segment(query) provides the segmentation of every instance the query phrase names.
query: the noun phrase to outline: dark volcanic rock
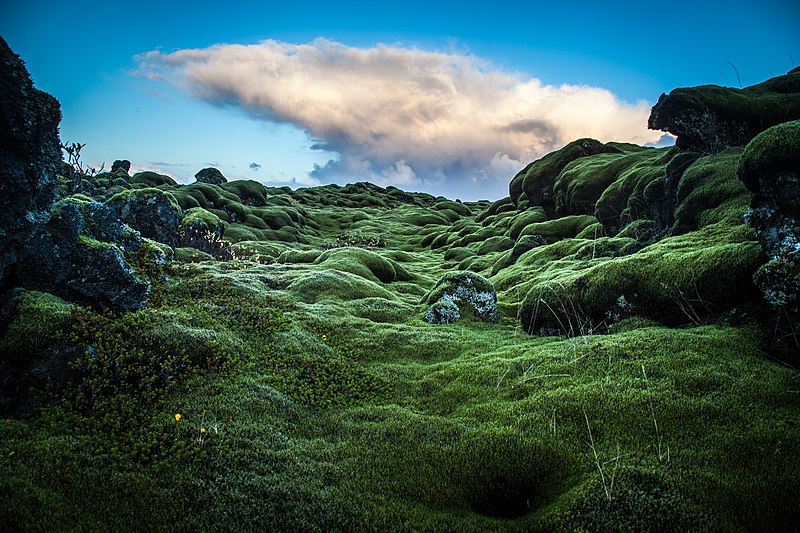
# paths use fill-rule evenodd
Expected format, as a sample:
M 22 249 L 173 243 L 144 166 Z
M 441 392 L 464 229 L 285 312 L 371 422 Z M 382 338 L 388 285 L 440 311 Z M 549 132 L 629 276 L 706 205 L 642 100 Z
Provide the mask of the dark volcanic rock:
M 585 138 L 571 142 L 558 151 L 553 152 L 530 164 L 513 179 L 509 187 L 510 197 L 519 206 L 523 193 L 527 199 L 529 204 L 542 206 L 549 217 L 553 215 L 556 209 L 553 188 L 554 181 L 561 171 L 571 162 L 579 158 L 604 153 L 622 153 L 618 148 L 606 145 L 594 139 Z
M 168 245 L 174 248 L 178 243 L 178 229 L 183 216 L 181 209 L 160 189 L 148 188 L 122 191 L 108 200 L 107 204 L 117 215 L 124 222 L 137 231 L 143 236 Z
M 96 306 L 126 311 L 140 308 L 149 296 L 150 284 L 138 276 L 126 261 L 124 254 L 138 249 L 142 242 L 140 234 L 121 222 L 111 209 L 100 203 L 83 201 L 70 198 L 59 202 L 54 206 L 49 223 L 34 232 L 29 242 L 20 250 L 16 272 L 16 283 L 30 289 L 52 293 L 69 300 L 75 300 Z
M 770 260 L 756 272 L 754 279 L 768 304 L 776 310 L 776 319 L 786 334 L 792 336 L 797 342 L 800 329 L 800 120 L 772 127 L 754 138 L 747 146 L 742 155 L 738 170 L 739 177 L 753 194 L 751 207 L 746 216 L 747 222 L 754 228 L 763 248 Z
M 649 128 L 667 131 L 677 136 L 677 145 L 682 148 L 688 148 L 707 153 L 716 153 L 733 146 L 744 146 L 759 133 L 774 125 L 800 118 L 800 68 L 796 68 L 785 75 L 773 78 L 763 83 L 742 89 L 729 88 L 712 85 L 675 89 L 668 95 L 663 94 L 652 109 L 648 124 Z
M 48 212 L 57 195 L 56 171 L 61 168 L 61 154 L 58 126 L 61 117 L 59 103 L 55 98 L 34 88 L 23 62 L 0 37 L 0 285 L 4 281 L 15 258 L 18 246 L 27 240 L 31 231 L 38 225 L 47 220 Z
M 208 167 L 201 170 L 195 174 L 196 181 L 202 183 L 206 183 L 216 185 L 220 185 L 227 182 L 227 180 L 223 174 L 217 169 L 212 167 Z
M 115 160 L 113 164 L 110 173 L 121 173 L 126 175 L 129 173 L 131 165 L 130 161 L 126 160 Z

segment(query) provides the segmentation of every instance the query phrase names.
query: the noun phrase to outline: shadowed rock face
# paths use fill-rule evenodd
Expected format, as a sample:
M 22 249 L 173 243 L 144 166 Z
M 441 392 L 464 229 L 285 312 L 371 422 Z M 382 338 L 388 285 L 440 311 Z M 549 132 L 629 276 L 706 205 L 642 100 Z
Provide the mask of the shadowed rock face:
M 663 94 L 652 109 L 648 124 L 649 128 L 667 131 L 678 137 L 676 143 L 680 148 L 697 150 L 707 153 L 716 153 L 733 146 L 743 146 L 761 132 L 772 126 L 788 121 L 800 119 L 800 68 L 796 68 L 785 75 L 773 78 L 763 83 L 742 89 L 729 88 L 712 85 L 675 89 L 669 95 Z
M 58 127 L 61 118 L 60 105 L 54 97 L 34 88 L 23 61 L 8 46 L 0 37 L 0 284 L 5 280 L 10 266 L 15 260 L 15 248 L 27 239 L 29 231 L 48 218 L 48 212 L 56 197 L 56 170 L 61 166 L 61 154 Z

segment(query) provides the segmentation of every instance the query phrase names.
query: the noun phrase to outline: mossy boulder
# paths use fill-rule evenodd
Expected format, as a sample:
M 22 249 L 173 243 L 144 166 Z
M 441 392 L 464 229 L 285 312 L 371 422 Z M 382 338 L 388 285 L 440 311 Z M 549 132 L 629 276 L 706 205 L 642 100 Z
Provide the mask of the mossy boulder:
M 751 206 L 746 215 L 747 223 L 753 227 L 770 262 L 761 268 L 755 278 L 765 300 L 773 310 L 775 323 L 781 332 L 794 339 L 796 346 L 800 324 L 800 300 L 796 291 L 800 284 L 800 121 L 792 121 L 768 129 L 754 138 L 745 148 L 737 170 L 738 176 L 752 193 Z
M 391 299 L 391 294 L 377 283 L 368 280 L 361 276 L 347 272 L 336 270 L 329 269 L 305 274 L 288 285 L 287 289 L 301 301 L 308 303 L 314 303 L 322 300 L 347 301 L 365 298 L 380 298 Z
M 103 204 L 70 198 L 57 203 L 52 209 L 50 221 L 19 251 L 14 280 L 16 284 L 29 289 L 53 293 L 63 298 L 89 304 L 93 306 L 126 311 L 140 308 L 148 298 L 151 285 L 135 269 L 128 259 L 137 255 L 142 243 L 141 235 L 111 214 L 111 210 Z
M 160 189 L 152 188 L 125 190 L 113 196 L 106 203 L 117 215 L 124 222 L 141 233 L 145 237 L 158 241 L 173 247 L 177 246 L 179 225 L 183 217 L 182 211 L 173 197 Z
M 325 268 L 334 269 L 352 273 L 374 282 L 390 283 L 396 280 L 401 281 L 408 281 L 407 272 L 403 269 L 398 277 L 398 266 L 391 260 L 387 259 L 372 251 L 357 247 L 333 248 L 322 253 L 313 263 Z
M 128 181 L 131 185 L 138 185 L 144 188 L 166 186 L 176 186 L 177 182 L 172 178 L 170 176 L 150 171 L 143 171 L 135 173 Z
M 228 182 L 227 178 L 217 169 L 213 167 L 208 167 L 198 171 L 195 175 L 196 182 L 214 185 L 220 185 Z
M 669 237 L 630 255 L 606 258 L 599 262 L 564 261 L 562 268 L 551 270 L 534 282 L 519 309 L 520 324 L 528 333 L 580 335 L 604 330 L 611 324 L 634 313 L 671 326 L 702 323 L 714 320 L 733 308 L 751 303 L 758 294 L 751 278 L 763 261 L 761 249 L 743 225 L 733 228 L 724 224 L 717 224 L 677 237 Z
M 740 89 L 712 85 L 675 89 L 668 95 L 663 93 L 652 110 L 648 122 L 648 127 L 669 132 L 677 136 L 677 146 L 707 153 L 716 153 L 732 146 L 744 146 L 757 135 L 768 128 L 784 122 L 800 119 L 800 68 L 796 68 L 785 75 L 776 77 L 759 84 Z
M 509 188 L 510 198 L 518 204 L 523 193 L 531 206 L 541 206 L 550 217 L 555 213 L 555 199 L 553 191 L 553 185 L 557 177 L 568 163 L 580 158 L 603 153 L 620 153 L 619 149 L 611 145 L 606 145 L 596 140 L 585 138 L 571 142 L 559 150 L 551 153 L 528 165 L 525 169 L 512 179 Z
M 459 308 L 459 315 L 470 314 L 484 321 L 492 322 L 497 320 L 497 295 L 494 287 L 491 282 L 479 274 L 468 271 L 455 271 L 446 273 L 422 299 L 422 303 L 429 306 L 426 316 L 430 313 L 432 317 L 442 313 L 451 314 L 449 304 L 441 304 L 433 311 L 433 306 L 440 302 L 450 302 Z

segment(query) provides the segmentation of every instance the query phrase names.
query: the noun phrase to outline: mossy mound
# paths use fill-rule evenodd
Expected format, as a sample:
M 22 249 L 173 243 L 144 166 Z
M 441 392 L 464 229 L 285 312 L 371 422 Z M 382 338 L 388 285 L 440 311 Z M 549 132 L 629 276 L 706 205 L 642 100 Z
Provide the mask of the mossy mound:
M 632 255 L 606 260 L 595 266 L 590 263 L 576 270 L 557 271 L 535 283 L 521 304 L 519 315 L 521 325 L 526 331 L 554 334 L 580 335 L 604 329 L 610 324 L 633 314 L 645 316 L 668 325 L 699 324 L 719 316 L 732 308 L 753 301 L 755 288 L 752 281 L 753 274 L 763 261 L 761 249 L 746 232 L 728 230 L 723 226 L 710 226 L 704 230 L 678 237 L 667 238 Z
M 322 253 L 314 262 L 321 267 L 353 273 L 371 281 L 386 283 L 390 283 L 396 280 L 401 281 L 408 281 L 408 273 L 401 269 L 396 268 L 394 261 L 387 259 L 376 253 L 362 248 L 352 247 L 330 249 Z M 400 269 L 400 276 L 397 275 Z
M 605 145 L 593 139 L 579 139 L 568 144 L 558 151 L 553 152 L 530 164 L 513 178 L 509 187 L 509 193 L 512 200 L 519 205 L 523 193 L 529 204 L 542 206 L 549 215 L 555 208 L 554 197 L 552 193 L 552 185 L 555 179 L 559 175 L 566 165 L 575 160 L 587 156 L 605 153 L 618 153 L 619 149 L 610 145 Z
M 366 298 L 391 298 L 391 294 L 377 283 L 370 281 L 359 275 L 337 270 L 323 270 L 306 274 L 290 283 L 287 289 L 303 302 L 312 303 L 325 299 L 345 301 Z

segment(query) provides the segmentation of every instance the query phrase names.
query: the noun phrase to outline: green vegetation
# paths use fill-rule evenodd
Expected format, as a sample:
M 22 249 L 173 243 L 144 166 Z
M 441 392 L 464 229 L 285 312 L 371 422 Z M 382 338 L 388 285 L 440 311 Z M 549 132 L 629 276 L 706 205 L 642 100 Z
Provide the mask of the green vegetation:
M 752 230 L 742 222 L 749 198 L 736 175 L 743 153 L 737 148 L 692 160 L 673 187 L 674 198 L 647 196 L 656 188 L 666 192 L 665 173 L 675 151 L 583 141 L 529 166 L 512 184 L 518 193 L 493 203 L 465 203 L 366 184 L 292 190 L 271 188 L 249 181 L 179 186 L 162 183 L 120 194 L 168 195 L 184 211 L 180 231 L 196 230 L 201 239 L 174 248 L 147 239 L 130 264 L 154 286 L 146 307 L 121 315 L 73 304 L 47 294 L 20 290 L 3 309 L 3 369 L 68 356 L 71 380 L 46 384 L 37 410 L 15 413 L 15 397 L 2 400 L 7 418 L 0 427 L 0 520 L 12 530 L 174 529 L 179 530 L 584 531 L 788 530 L 800 521 L 800 441 L 798 375 L 780 344 L 755 319 L 762 304 L 752 276 L 773 276 Z M 675 222 L 664 228 L 652 213 L 670 210 Z M 111 246 L 83 236 L 80 246 Z M 533 191 L 552 199 L 535 205 Z

